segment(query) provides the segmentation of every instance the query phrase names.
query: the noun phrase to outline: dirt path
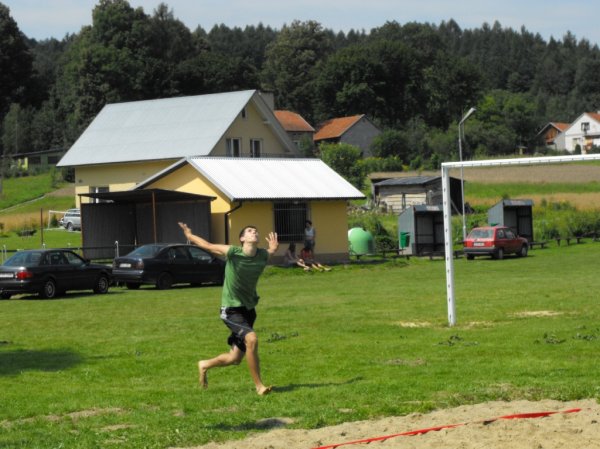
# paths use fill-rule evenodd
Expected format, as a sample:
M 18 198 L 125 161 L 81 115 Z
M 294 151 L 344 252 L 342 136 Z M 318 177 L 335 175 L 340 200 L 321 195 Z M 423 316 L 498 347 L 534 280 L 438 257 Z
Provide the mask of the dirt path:
M 244 440 L 232 441 L 222 444 L 213 443 L 188 449 L 310 449 L 338 445 L 344 449 L 364 449 L 374 447 L 385 449 L 488 449 L 492 448 L 513 449 L 562 449 L 566 448 L 593 449 L 600 448 L 600 405 L 594 400 L 563 402 L 545 400 L 537 402 L 524 401 L 504 402 L 492 402 L 437 411 L 427 414 L 413 414 L 401 417 L 392 417 L 375 420 L 355 422 L 311 430 L 278 429 L 252 435 Z M 444 427 L 455 424 L 462 425 L 412 436 L 396 436 L 386 440 L 369 443 L 349 444 L 355 441 L 395 435 L 401 433 L 435 427 Z M 532 413 L 539 412 L 559 412 L 545 417 L 510 419 L 500 419 L 490 422 L 484 421 L 508 415 Z M 273 425 L 289 423 L 291 419 L 279 417 L 268 421 Z M 574 409 L 582 409 L 576 412 L 563 413 Z

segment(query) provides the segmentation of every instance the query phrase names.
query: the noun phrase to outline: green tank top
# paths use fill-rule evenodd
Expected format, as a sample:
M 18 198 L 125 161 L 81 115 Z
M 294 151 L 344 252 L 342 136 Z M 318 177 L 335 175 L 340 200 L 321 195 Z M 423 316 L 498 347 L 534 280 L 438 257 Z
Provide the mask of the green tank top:
M 244 255 L 242 248 L 238 246 L 231 246 L 227 253 L 225 271 L 225 275 L 222 296 L 222 307 L 239 307 L 243 306 L 250 310 L 256 307 L 259 299 L 256 289 L 258 280 L 266 265 L 268 260 L 268 252 L 264 249 L 258 248 L 256 254 L 252 257 Z

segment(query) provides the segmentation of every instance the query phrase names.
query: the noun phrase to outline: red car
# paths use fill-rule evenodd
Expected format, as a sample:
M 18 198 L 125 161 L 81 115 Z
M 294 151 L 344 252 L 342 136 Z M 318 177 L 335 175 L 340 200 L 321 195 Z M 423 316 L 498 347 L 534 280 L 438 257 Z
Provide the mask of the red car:
M 511 228 L 502 226 L 475 227 L 469 234 L 464 242 L 464 252 L 468 260 L 472 260 L 475 256 L 484 255 L 489 255 L 496 259 L 503 259 L 505 254 L 515 254 L 520 257 L 527 257 L 529 245 L 527 239 L 518 236 Z

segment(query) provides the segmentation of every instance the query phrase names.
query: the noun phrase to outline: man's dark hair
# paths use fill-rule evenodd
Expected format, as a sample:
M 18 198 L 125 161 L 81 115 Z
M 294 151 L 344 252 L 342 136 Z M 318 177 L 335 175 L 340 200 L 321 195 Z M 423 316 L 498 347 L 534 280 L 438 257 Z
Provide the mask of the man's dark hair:
M 241 238 L 244 234 L 247 229 L 257 229 L 256 226 L 250 225 L 248 225 L 243 228 L 242 229 L 239 234 L 239 238 Z

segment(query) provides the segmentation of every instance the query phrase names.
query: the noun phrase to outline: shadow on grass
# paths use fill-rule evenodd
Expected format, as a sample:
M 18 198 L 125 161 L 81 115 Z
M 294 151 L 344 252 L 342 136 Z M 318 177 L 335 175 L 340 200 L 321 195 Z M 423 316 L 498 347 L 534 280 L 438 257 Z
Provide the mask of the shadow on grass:
M 311 389 L 315 388 L 319 388 L 335 386 L 349 385 L 363 380 L 363 377 L 357 377 L 344 382 L 313 383 L 299 384 L 292 384 L 281 386 L 274 386 L 272 391 L 276 393 L 281 392 L 288 392 L 300 389 L 309 388 Z
M 221 423 L 216 424 L 213 426 L 209 426 L 210 428 L 223 431 L 237 431 L 260 430 L 268 430 L 285 427 L 291 423 L 285 418 L 267 418 L 258 421 L 241 423 L 236 425 Z M 312 383 L 300 384 L 293 384 L 282 386 L 277 386 L 273 387 L 273 394 L 279 394 L 283 392 L 288 392 L 305 388 L 321 388 L 348 385 L 358 382 L 364 379 L 363 377 L 357 377 L 343 382 Z
M 58 371 L 72 367 L 82 362 L 83 358 L 75 352 L 62 350 L 18 350 L 14 351 L 4 351 L 0 352 L 0 376 L 20 374 L 24 371 Z

